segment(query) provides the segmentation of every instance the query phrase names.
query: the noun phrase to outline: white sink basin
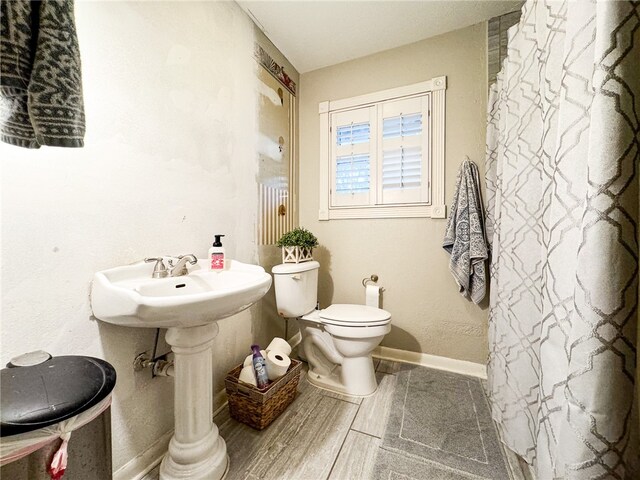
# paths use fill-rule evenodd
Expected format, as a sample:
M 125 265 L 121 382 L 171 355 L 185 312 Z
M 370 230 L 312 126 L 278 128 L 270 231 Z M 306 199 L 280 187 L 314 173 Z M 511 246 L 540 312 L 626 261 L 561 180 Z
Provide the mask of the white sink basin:
M 156 279 L 152 279 L 153 264 L 140 262 L 134 264 L 101 271 L 95 274 L 92 284 L 91 301 L 93 312 L 98 319 L 113 324 L 137 327 L 190 327 L 204 325 L 235 314 L 247 308 L 264 296 L 271 286 L 271 276 L 260 266 L 246 264 L 233 260 L 227 260 L 227 270 L 220 272 L 208 271 L 206 259 L 199 259 L 197 265 L 189 266 L 189 275 Z
M 135 327 L 167 328 L 166 339 L 175 356 L 174 378 L 175 382 L 174 408 L 175 430 L 160 467 L 160 478 L 164 480 L 221 480 L 228 468 L 228 457 L 225 443 L 213 421 L 212 413 L 213 397 L 213 344 L 219 328 L 216 321 L 235 314 L 247 308 L 264 296 L 271 286 L 272 278 L 262 267 L 231 260 L 227 261 L 227 270 L 220 272 L 208 271 L 206 260 L 199 259 L 195 265 L 188 265 L 189 275 L 156 279 L 152 278 L 154 264 L 142 262 L 114 268 L 95 273 L 91 290 L 91 302 L 94 315 L 101 320 L 112 324 Z

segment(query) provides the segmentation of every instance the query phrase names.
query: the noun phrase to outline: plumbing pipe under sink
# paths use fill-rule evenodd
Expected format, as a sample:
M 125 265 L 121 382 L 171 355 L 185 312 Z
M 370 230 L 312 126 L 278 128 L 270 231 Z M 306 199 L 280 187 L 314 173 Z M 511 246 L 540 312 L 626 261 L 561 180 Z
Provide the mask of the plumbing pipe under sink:
M 153 363 L 153 376 L 164 376 L 175 377 L 175 367 L 173 361 L 159 360 Z

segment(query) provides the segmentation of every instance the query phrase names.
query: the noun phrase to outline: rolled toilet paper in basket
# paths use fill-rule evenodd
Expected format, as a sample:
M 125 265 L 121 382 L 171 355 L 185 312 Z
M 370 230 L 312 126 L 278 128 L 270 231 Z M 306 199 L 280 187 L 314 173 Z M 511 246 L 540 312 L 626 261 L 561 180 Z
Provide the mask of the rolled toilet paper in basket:
M 283 353 L 278 351 L 271 350 L 267 353 L 266 362 L 267 372 L 269 380 L 273 381 L 282 376 L 286 374 L 291 362 L 290 358 Z
M 251 366 L 253 362 L 252 361 L 253 355 L 251 354 L 249 354 L 245 359 L 243 363 L 243 367 L 250 366 Z M 266 359 L 266 351 L 264 350 L 259 351 L 261 352 L 262 356 Z
M 257 383 L 253 367 L 252 365 L 248 365 L 243 368 L 240 373 L 239 378 L 240 381 L 257 387 Z
M 266 350 L 267 352 L 272 351 L 276 351 L 284 354 L 287 356 L 291 354 L 292 349 L 289 343 L 285 340 L 279 337 L 274 337 L 270 344 L 267 346 Z

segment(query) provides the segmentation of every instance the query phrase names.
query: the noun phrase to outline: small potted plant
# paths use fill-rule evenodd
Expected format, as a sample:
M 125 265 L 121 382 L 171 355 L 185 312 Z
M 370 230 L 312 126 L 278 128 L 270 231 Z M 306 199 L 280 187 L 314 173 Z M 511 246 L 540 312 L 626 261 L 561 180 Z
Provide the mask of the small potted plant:
M 312 253 L 313 248 L 318 245 L 318 240 L 310 231 L 302 227 L 298 227 L 286 233 L 278 240 L 276 245 L 282 248 L 282 263 L 298 263 L 313 260 Z

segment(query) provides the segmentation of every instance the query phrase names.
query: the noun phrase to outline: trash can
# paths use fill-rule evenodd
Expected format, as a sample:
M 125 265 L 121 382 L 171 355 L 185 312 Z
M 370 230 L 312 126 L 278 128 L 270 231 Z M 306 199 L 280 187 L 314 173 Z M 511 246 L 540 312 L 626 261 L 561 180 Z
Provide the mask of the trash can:
M 63 474 L 66 480 L 82 479 L 111 480 L 110 421 L 109 407 L 116 378 L 116 372 L 109 363 L 97 358 L 82 356 L 65 356 L 53 357 L 45 352 L 37 351 L 14 358 L 0 373 L 2 393 L 0 411 L 0 477 L 15 480 L 44 480 L 61 478 Z

